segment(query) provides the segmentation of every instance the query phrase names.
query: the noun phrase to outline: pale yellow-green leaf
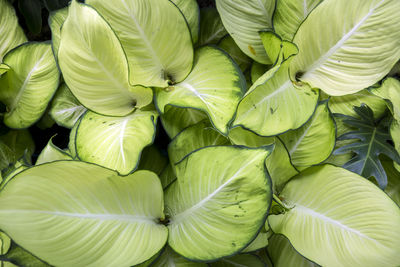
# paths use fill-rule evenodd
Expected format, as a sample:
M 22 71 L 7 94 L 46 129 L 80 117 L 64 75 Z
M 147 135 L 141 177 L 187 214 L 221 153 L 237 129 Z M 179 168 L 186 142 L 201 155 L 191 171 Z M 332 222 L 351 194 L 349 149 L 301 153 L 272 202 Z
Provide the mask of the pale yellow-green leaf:
M 303 125 L 313 115 L 318 99 L 318 92 L 314 90 L 308 85 L 297 86 L 289 79 L 288 70 L 290 60 L 288 60 L 270 70 L 256 81 L 239 104 L 236 117 L 233 123 L 233 127 L 241 126 L 263 136 L 270 136 L 282 133 L 292 129 L 296 129 Z
M 59 88 L 56 93 L 51 103 L 50 110 L 49 112 L 51 117 L 57 122 L 57 124 L 68 128 L 72 128 L 81 116 L 85 113 L 87 109 L 81 104 L 71 92 L 67 85 L 64 82 Z
M 330 165 L 323 165 L 309 168 L 289 181 L 278 197 L 291 209 L 281 214 L 270 215 L 268 219 L 271 228 L 275 233 L 284 235 L 288 238 L 295 249 L 305 257 L 322 266 L 363 266 L 367 267 L 386 266 L 400 266 L 400 260 L 398 256 L 400 252 L 400 208 L 379 188 L 361 176 L 341 168 Z
M 49 43 L 35 43 L 31 42 L 23 45 L 13 50 L 4 57 L 4 63 L 8 65 L 10 69 L 7 73 L 2 76 L 0 95 L 0 100 L 8 107 L 4 117 L 4 123 L 11 128 L 26 128 L 38 121 L 45 111 L 47 106 L 58 86 L 59 82 L 59 72 Z
M 61 28 L 66 19 L 68 15 L 68 7 L 65 7 L 65 8 L 50 12 L 48 22 L 51 30 L 52 36 L 52 47 L 55 58 L 58 60 L 58 52 L 60 43 L 61 35 Z
M 169 231 L 168 243 L 175 251 L 187 258 L 202 261 L 207 261 L 231 255 L 238 252 L 248 245 L 255 237 L 263 225 L 270 205 L 272 193 L 271 184 L 264 165 L 265 158 L 269 155 L 271 148 L 250 149 L 241 147 L 225 146 L 207 147 L 194 152 L 176 165 L 177 180 L 168 187 L 165 194 L 166 212 L 169 216 L 170 220 L 168 227 Z
M 190 29 L 193 44 L 195 44 L 198 42 L 200 25 L 200 12 L 199 7 L 196 0 L 171 0 L 172 2 L 176 4 L 183 14 L 187 22 Z
M 253 252 L 266 247 L 268 244 L 268 240 L 271 235 L 271 232 L 269 231 L 265 231 L 265 229 L 262 229 L 254 240 L 243 250 L 241 251 L 244 253 L 249 252 Z
M 328 158 L 332 152 L 335 146 L 336 130 L 334 121 L 329 110 L 326 102 L 318 105 L 317 109 L 311 119 L 303 126 L 296 130 L 289 131 L 279 136 L 279 137 L 283 142 L 289 153 L 293 166 L 306 167 L 320 163 Z
M 0 62 L 2 62 L 3 58 L 7 52 L 21 44 L 27 41 L 27 39 L 22 29 L 18 24 L 18 19 L 16 15 L 15 11 L 12 5 L 6 0 L 0 0 Z
M 265 49 L 269 57 L 271 62 L 275 65 L 280 65 L 284 61 L 294 55 L 298 54 L 298 50 L 297 46 L 289 41 L 284 40 L 272 30 L 264 30 L 259 32 L 259 34 Z
M 299 54 L 291 63 L 290 69 L 291 77 L 308 83 L 313 87 L 319 88 L 328 94 L 338 96 L 357 92 L 374 84 L 385 76 L 400 58 L 400 31 L 398 25 L 400 21 L 400 5 L 398 0 L 354 0 L 350 2 L 346 0 L 325 0 L 315 8 L 301 25 L 292 41 L 299 47 Z M 328 30 L 326 25 L 331 25 Z
M 203 120 L 208 119 L 207 114 L 199 110 L 194 109 L 190 108 L 180 108 L 172 106 L 166 106 L 164 113 L 160 116 L 162 125 L 164 129 L 167 133 L 170 138 L 172 139 L 184 129 L 189 126 L 197 123 Z
M 221 50 L 215 47 L 205 46 L 196 50 L 193 70 L 185 80 L 166 89 L 158 89 L 156 93 L 155 101 L 159 110 L 164 114 L 165 106 L 169 105 L 181 107 L 189 107 L 201 110 L 207 113 L 214 127 L 223 134 L 227 133 L 229 124 L 236 111 L 236 107 L 246 89 L 245 80 L 242 73 L 236 64 Z
M 0 232 L 0 255 L 4 255 L 9 249 L 11 244 L 11 240 L 5 233 L 1 232 Z
M 301 23 L 305 20 L 310 13 L 322 0 L 277 0 L 276 7 L 273 18 L 275 32 L 285 40 L 290 41 L 292 40 Z
M 272 63 L 268 57 L 258 33 L 261 30 L 272 28 L 272 15 L 275 8 L 275 1 L 265 0 L 250 0 L 246 1 L 238 0 L 216 0 L 216 6 L 225 27 L 242 51 L 247 55 L 259 63 L 267 64 Z
M 118 37 L 127 56 L 129 67 L 129 79 L 131 84 L 137 84 L 148 86 L 167 87 L 169 81 L 176 82 L 180 82 L 186 78 L 192 68 L 193 60 L 193 49 L 190 31 L 183 15 L 177 7 L 170 0 L 116 0 L 112 1 L 94 0 L 87 0 L 86 3 L 92 6 L 108 21 Z
M 66 152 L 54 145 L 52 141 L 53 137 L 49 140 L 49 141 L 45 148 L 43 149 L 39 155 L 35 164 L 36 165 L 59 160 L 72 160 L 72 157 Z
M 123 116 L 128 114 L 134 110 L 135 106 L 140 107 L 145 106 L 152 101 L 152 92 L 150 88 L 145 88 L 141 86 L 131 86 L 129 83 L 129 71 L 126 57 L 119 40 L 107 22 L 92 8 L 84 4 L 79 3 L 73 0 L 69 8 L 69 14 L 63 25 L 61 32 L 61 38 L 58 56 L 59 64 L 66 83 L 77 99 L 86 107 L 101 114 L 117 116 Z
M 151 144 L 154 141 L 157 116 L 157 112 L 136 110 L 131 114 L 124 117 L 112 117 L 104 116 L 88 111 L 81 119 L 78 126 L 75 140 L 77 156 L 81 160 L 97 164 L 117 171 L 123 175 L 129 174 L 138 167 L 139 161 L 143 148 Z
M 281 235 L 274 234 L 269 240 L 268 252 L 275 267 L 288 267 L 292 266 L 299 267 L 318 267 L 318 265 L 312 262 L 305 258 L 296 251 L 285 236 Z
M 131 266 L 145 261 L 158 252 L 165 244 L 168 235 L 166 227 L 157 222 L 164 218 L 162 190 L 160 182 L 154 173 L 147 171 L 140 171 L 126 177 L 119 177 L 116 172 L 91 164 L 75 161 L 58 161 L 36 166 L 20 173 L 10 180 L 2 190 L 0 196 L 0 227 L 18 244 L 51 265 L 64 266 Z

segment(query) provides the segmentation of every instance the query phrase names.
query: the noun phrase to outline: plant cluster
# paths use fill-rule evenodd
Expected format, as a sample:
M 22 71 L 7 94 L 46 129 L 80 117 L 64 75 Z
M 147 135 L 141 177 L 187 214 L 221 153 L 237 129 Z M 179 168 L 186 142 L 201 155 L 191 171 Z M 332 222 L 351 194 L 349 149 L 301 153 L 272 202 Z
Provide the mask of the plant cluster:
M 0 100 L 3 106 L 0 129 L 0 258 L 1 266 L 184 266 L 400 266 L 400 72 L 400 1 L 394 0 L 216 0 L 216 8 L 200 8 L 196 0 L 103 0 L 41 1 L 49 11 L 50 41 L 29 42 L 12 5 L 6 0 L 0 0 Z M 38 148 L 28 129 L 39 126 L 43 132 L 54 124 L 69 130 L 68 146 L 59 148 L 50 137 L 45 147 Z M 19 0 L 18 5 L 29 31 L 34 34 L 42 32 L 41 2 Z

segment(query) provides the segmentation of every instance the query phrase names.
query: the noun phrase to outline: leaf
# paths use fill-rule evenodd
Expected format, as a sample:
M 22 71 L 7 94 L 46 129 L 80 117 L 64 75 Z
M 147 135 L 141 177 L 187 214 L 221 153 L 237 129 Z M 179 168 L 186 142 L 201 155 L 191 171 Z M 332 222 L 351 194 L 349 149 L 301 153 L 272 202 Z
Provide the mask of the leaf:
M 181 11 L 183 14 L 189 26 L 193 44 L 197 43 L 198 42 L 200 26 L 200 12 L 199 7 L 196 0 L 171 0 Z
M 361 104 L 365 104 L 369 106 L 373 110 L 374 114 L 374 118 L 377 119 L 381 118 L 384 114 L 386 110 L 386 104 L 384 100 L 380 98 L 375 96 L 367 90 L 363 90 L 349 95 L 342 96 L 330 97 L 328 102 L 329 108 L 332 113 L 338 113 L 354 117 L 358 117 L 357 113 L 353 109 L 354 106 L 361 106 Z
M 207 113 L 214 127 L 223 134 L 227 134 L 228 126 L 234 115 L 236 107 L 246 88 L 245 80 L 238 66 L 221 50 L 215 47 L 205 46 L 196 50 L 193 70 L 190 74 L 183 82 L 171 86 L 164 90 L 159 88 L 156 92 L 155 102 L 158 109 L 164 114 L 166 104 L 179 107 L 188 107 L 198 109 Z
M 3 255 L 7 253 L 10 248 L 11 243 L 11 239 L 5 234 L 2 232 L 0 232 L 0 255 Z
M 69 8 L 69 14 L 62 28 L 60 45 L 58 55 L 59 64 L 66 83 L 77 99 L 87 108 L 101 114 L 117 116 L 123 116 L 128 114 L 134 110 L 135 106 L 140 107 L 145 106 L 151 102 L 152 98 L 152 93 L 150 89 L 138 86 L 133 87 L 129 85 L 128 75 L 129 73 L 127 61 L 124 52 L 117 37 L 104 19 L 92 8 L 86 5 L 79 3 L 73 0 Z
M 47 106 L 58 86 L 59 82 L 59 73 L 52 53 L 50 44 L 46 43 L 27 43 L 11 51 L 4 57 L 4 63 L 12 68 L 1 78 L 6 78 L 2 82 L 3 87 L 0 93 L 0 100 L 7 105 L 7 112 L 4 117 L 4 123 L 11 128 L 26 128 L 38 121 L 45 111 Z
M 130 1 L 120 0 L 111 1 L 93 0 L 89 0 L 85 2 L 92 6 L 108 21 L 118 37 L 120 41 L 128 59 L 130 83 L 156 87 L 167 87 L 170 82 L 176 83 L 180 82 L 186 78 L 191 70 L 193 62 L 193 51 L 192 42 L 189 29 L 184 17 L 180 11 L 171 1 L 147 0 L 134 0 Z
M 307 17 L 310 13 L 322 0 L 277 0 L 276 7 L 273 18 L 273 21 L 275 32 L 285 40 L 290 41 L 292 40 L 296 32 L 301 24 Z
M 160 176 L 163 171 L 167 168 L 168 163 L 168 159 L 166 154 L 164 151 L 160 151 L 155 145 L 150 145 L 152 146 L 145 147 L 142 152 L 138 168 L 138 170 L 148 170 L 153 172 Z
M 69 1 L 70 0 L 45 0 L 43 1 L 45 6 L 48 10 L 49 12 L 64 8 L 65 7 L 68 5 Z
M 58 52 L 60 43 L 61 35 L 61 28 L 63 24 L 68 16 L 68 11 L 69 9 L 70 8 L 66 7 L 64 8 L 56 11 L 50 12 L 48 22 L 52 35 L 52 47 L 55 59 L 58 61 Z
M 251 81 L 252 85 L 254 83 L 264 74 L 270 69 L 270 65 L 266 65 L 259 63 L 258 63 L 254 61 L 252 64 L 251 69 Z
M 190 154 L 176 166 L 177 181 L 171 184 L 165 192 L 166 212 L 170 219 L 168 227 L 169 231 L 168 244 L 178 253 L 186 258 L 198 261 L 208 261 L 231 255 L 238 252 L 248 245 L 256 236 L 263 225 L 271 202 L 271 183 L 264 165 L 265 158 L 270 154 L 271 147 L 255 149 L 228 146 L 205 147 Z
M 399 207 L 400 205 L 400 172 L 395 169 L 394 166 L 393 161 L 387 160 L 383 160 L 382 163 L 383 166 L 388 178 L 388 184 L 386 188 L 385 187 L 385 192 Z
M 42 28 L 42 14 L 41 10 L 42 10 L 41 2 L 38 0 L 19 0 L 18 5 L 19 9 L 23 16 L 25 20 L 25 23 L 30 32 L 31 32 L 35 35 L 37 35 L 41 32 Z
M 305 258 L 296 251 L 285 236 L 276 234 L 271 237 L 269 241 L 270 245 L 268 247 L 268 252 L 274 265 L 274 267 L 286 267 L 290 266 L 303 267 L 318 267 L 318 265 L 312 262 Z
M 81 116 L 85 113 L 87 109 L 82 105 L 80 103 L 71 92 L 67 85 L 64 82 L 59 88 L 52 101 L 50 108 L 50 116 L 56 121 L 58 125 L 63 126 L 67 128 L 72 128 Z
M 205 263 L 193 262 L 186 259 L 175 252 L 168 246 L 167 246 L 163 253 L 161 255 L 155 262 L 152 266 L 157 267 L 206 267 L 209 266 Z
M 138 167 L 140 156 L 144 147 L 153 143 L 155 135 L 157 112 L 137 110 L 131 114 L 125 117 L 107 117 L 88 111 L 81 119 L 77 130 L 75 142 L 77 155 L 79 159 L 106 167 L 115 170 L 124 175 L 131 173 Z
M 131 266 L 145 261 L 155 254 L 164 246 L 168 234 L 165 226 L 158 224 L 158 220 L 163 219 L 163 201 L 161 185 L 156 175 L 148 171 L 139 171 L 126 177 L 119 177 L 116 172 L 91 164 L 75 161 L 58 161 L 33 167 L 18 174 L 2 189 L 0 196 L 0 227 L 19 245 L 50 264 L 57 266 Z
M 224 258 L 216 262 L 211 263 L 211 267 L 237 267 L 242 266 L 247 267 L 245 266 L 258 267 L 263 267 L 267 266 L 265 264 L 258 256 L 250 254 L 239 254 L 232 257 L 226 258 Z
M 45 148 L 43 149 L 38 157 L 36 162 L 35 165 L 37 165 L 49 162 L 61 160 L 72 160 L 72 158 L 69 154 L 55 146 L 52 141 L 54 137 L 53 135 L 49 141 Z
M 219 47 L 232 57 L 232 58 L 238 65 L 243 72 L 247 70 L 250 66 L 252 61 L 248 56 L 244 54 L 236 44 L 231 36 L 227 35 L 226 36 L 222 38 L 218 44 Z
M 0 0 L 0 45 L 1 43 L 0 50 L 0 62 L 2 62 L 3 58 L 6 54 L 8 52 L 12 49 L 27 41 L 27 39 L 22 29 L 18 24 L 18 19 L 15 13 L 15 11 L 11 4 L 9 4 L 7 0 Z
M 30 133 L 26 130 L 11 130 L 6 134 L 0 136 L 0 171 L 7 167 L 17 162 L 26 153 L 27 158 L 29 158 L 29 161 L 31 156 L 35 150 L 35 144 Z
M 232 127 L 236 127 L 241 126 L 263 136 L 270 136 L 280 134 L 289 130 L 301 127 L 313 115 L 318 99 L 318 92 L 314 90 L 308 85 L 298 86 L 292 83 L 288 76 L 289 60 L 284 62 L 279 66 L 270 70 L 256 81 L 239 104 L 234 122 Z
M 16 264 L 19 266 L 30 267 L 49 267 L 51 266 L 36 257 L 13 242 L 12 241 L 11 246 L 11 247 L 7 254 L 3 256 L 0 256 L 0 260 L 6 260 Z M 6 264 L 4 267 L 8 267 Z M 11 265 L 13 266 L 17 266 L 17 265 Z
M 216 8 L 202 8 L 200 11 L 200 27 L 199 40 L 197 46 L 201 46 L 211 44 L 217 44 L 222 38 L 228 34 L 223 24 L 220 16 Z
M 167 166 L 160 175 L 160 180 L 163 187 L 163 189 L 165 189 L 177 179 L 171 164 L 168 164 Z
M 228 139 L 219 133 L 210 125 L 208 121 L 203 121 L 191 126 L 190 126 L 177 135 L 168 145 L 168 153 L 171 164 L 175 164 L 182 160 L 185 156 L 198 149 L 208 146 L 214 146 L 231 145 Z
M 335 147 L 336 131 L 335 124 L 326 102 L 323 102 L 318 105 L 314 114 L 308 122 L 300 128 L 296 130 L 289 131 L 279 136 L 279 137 L 285 145 L 289 153 L 293 166 L 306 167 L 320 163 L 327 159 L 330 155 Z
M 292 41 L 298 46 L 300 52 L 296 58 L 291 62 L 290 71 L 291 78 L 300 80 L 309 84 L 313 87 L 319 88 L 328 94 L 336 96 L 349 94 L 357 92 L 372 85 L 383 78 L 400 58 L 400 32 L 397 26 L 400 21 L 400 6 L 397 0 L 353 0 L 349 6 L 348 0 L 326 0 L 321 3 L 308 17 L 300 27 Z M 332 25 L 328 31 L 326 25 Z
M 263 30 L 258 32 L 259 34 L 265 49 L 269 57 L 271 62 L 275 65 L 280 65 L 284 61 L 285 61 L 292 56 L 298 54 L 298 49 L 295 44 L 288 41 L 282 39 L 281 37 L 271 30 Z
M 265 137 L 259 136 L 249 131 L 247 131 L 241 128 L 235 128 L 230 131 L 229 136 L 230 139 L 233 144 L 256 148 L 262 146 L 274 144 L 274 148 L 270 156 L 267 158 L 265 163 L 272 181 L 273 192 L 280 192 L 285 183 L 292 177 L 299 173 L 298 172 L 291 162 L 290 157 L 287 150 L 282 142 L 279 138 L 271 137 Z
M 164 114 L 160 115 L 162 125 L 164 129 L 172 140 L 175 136 L 188 126 L 193 125 L 205 119 L 208 119 L 207 115 L 202 111 L 190 108 L 180 108 L 173 106 L 168 105 L 165 109 Z
M 257 236 L 242 252 L 243 253 L 249 252 L 253 252 L 266 247 L 268 244 L 268 239 L 271 235 L 271 232 L 267 231 L 264 230 L 266 229 L 262 229 Z
M 400 242 L 400 209 L 386 194 L 370 182 L 355 174 L 344 169 L 328 165 L 322 165 L 309 168 L 291 180 L 285 187 L 279 196 L 291 208 L 284 213 L 276 215 L 270 215 L 268 221 L 274 233 L 285 235 L 297 251 L 307 258 L 323 266 L 398 266 L 400 262 L 399 254 Z
M 359 140 L 335 150 L 334 154 L 341 154 L 351 151 L 357 154 L 349 161 L 343 165 L 343 167 L 364 177 L 367 178 L 374 176 L 379 185 L 383 189 L 385 189 L 387 182 L 387 176 L 381 164 L 379 157 L 380 154 L 385 154 L 393 160 L 400 164 L 400 157 L 394 147 L 386 141 L 391 140 L 388 130 L 387 120 L 383 119 L 377 122 L 374 121 L 373 111 L 367 106 L 363 105 L 360 107 L 354 107 L 355 112 L 360 116 L 360 119 L 350 117 L 342 122 L 357 129 L 339 136 L 339 140 L 344 140 L 357 139 Z
M 263 64 L 269 64 L 271 63 L 265 51 L 258 33 L 262 29 L 272 28 L 272 14 L 275 8 L 275 1 L 261 0 L 250 0 L 246 1 L 236 0 L 216 0 L 216 6 L 225 27 L 236 43 L 244 53 L 256 61 Z

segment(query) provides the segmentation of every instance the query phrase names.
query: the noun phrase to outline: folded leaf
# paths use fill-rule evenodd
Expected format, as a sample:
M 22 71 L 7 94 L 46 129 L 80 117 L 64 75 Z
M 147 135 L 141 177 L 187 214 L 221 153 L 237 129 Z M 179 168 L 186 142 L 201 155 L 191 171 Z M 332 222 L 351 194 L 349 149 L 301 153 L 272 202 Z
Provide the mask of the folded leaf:
M 58 55 L 59 64 L 66 83 L 77 99 L 86 107 L 98 113 L 103 114 L 117 116 L 123 116 L 128 114 L 134 110 L 135 106 L 140 107 L 145 106 L 152 101 L 152 93 L 151 89 L 139 86 L 131 87 L 129 84 L 128 73 L 128 65 L 124 51 L 117 37 L 107 22 L 92 8 L 86 5 L 78 3 L 74 0 L 69 8 L 69 14 L 62 28 L 60 45 Z
M 87 0 L 86 3 L 94 7 L 108 22 L 118 37 L 126 54 L 129 65 L 129 79 L 131 84 L 138 84 L 146 86 L 167 87 L 169 82 L 181 82 L 189 73 L 192 67 L 193 61 L 193 49 L 190 31 L 183 15 L 180 11 L 171 1 L 165 0 L 116 0 L 112 1 L 94 0 Z
M 148 171 L 140 171 L 126 177 L 119 177 L 116 172 L 91 164 L 75 161 L 58 161 L 37 166 L 21 172 L 11 179 L 2 190 L 0 196 L 0 227 L 17 243 L 22 247 L 52 265 L 59 266 L 131 266 L 145 261 L 158 252 L 165 244 L 168 235 L 166 227 L 157 222 L 163 218 L 163 201 L 161 185 L 156 175 Z
M 37 165 L 49 162 L 60 160 L 72 160 L 72 157 L 66 152 L 60 149 L 53 144 L 52 139 L 55 137 L 53 136 L 49 141 L 45 148 L 42 150 L 37 159 L 35 165 Z
M 278 197 L 291 208 L 282 214 L 268 216 L 268 221 L 274 233 L 285 235 L 296 250 L 304 256 L 322 266 L 398 266 L 400 262 L 399 254 L 400 248 L 400 209 L 384 192 L 367 180 L 347 170 L 329 165 L 322 165 L 309 168 L 291 180 Z
M 59 72 L 49 43 L 27 43 L 11 51 L 5 57 L 3 62 L 11 68 L 8 72 L 2 76 L 2 83 L 0 86 L 4 86 L 0 92 L 0 100 L 7 105 L 7 112 L 4 117 L 4 123 L 11 128 L 26 128 L 37 122 L 44 113 L 49 102 L 57 89 L 59 82 Z
M 205 46 L 196 50 L 193 70 L 185 80 L 166 89 L 157 89 L 156 94 L 155 101 L 158 108 L 163 114 L 165 110 L 165 106 L 170 105 L 180 107 L 188 107 L 201 110 L 207 113 L 214 127 L 223 134 L 227 134 L 228 126 L 234 115 L 236 107 L 246 88 L 245 80 L 242 73 L 236 64 L 221 50 L 215 47 Z
M 263 0 L 250 0 L 246 1 L 238 0 L 216 0 L 216 6 L 225 27 L 236 43 L 244 53 L 259 63 L 267 64 L 272 63 L 264 49 L 263 45 L 259 36 L 258 32 L 263 29 L 272 28 L 272 14 L 275 8 L 275 1 Z
M 94 163 L 117 171 L 123 175 L 131 173 L 138 167 L 139 161 L 143 148 L 151 144 L 154 140 L 155 134 L 157 113 L 152 111 L 145 111 L 137 110 L 130 115 L 123 117 L 110 117 L 104 116 L 88 111 L 82 118 L 79 123 L 77 130 L 75 142 L 77 155 L 81 160 Z
M 325 0 L 315 8 L 301 25 L 292 41 L 299 47 L 299 54 L 291 63 L 290 70 L 291 78 L 308 83 L 313 87 L 319 88 L 330 95 L 344 95 L 357 92 L 374 84 L 383 78 L 400 58 L 400 31 L 397 26 L 400 22 L 400 3 L 396 0 L 355 0 L 350 3 L 346 0 Z M 331 25 L 328 31 L 326 25 Z
M 165 194 L 166 212 L 169 216 L 170 220 L 168 227 L 169 231 L 168 243 L 175 251 L 186 258 L 198 261 L 208 261 L 231 255 L 238 252 L 248 245 L 256 236 L 263 225 L 272 198 L 271 183 L 264 165 L 265 158 L 270 154 L 271 146 L 257 149 L 247 149 L 242 147 L 222 146 L 204 148 L 196 151 L 189 155 L 176 166 L 177 180 L 168 187 Z
M 18 19 L 15 13 L 13 6 L 6 0 L 0 0 L 0 33 L 0 62 L 2 62 L 3 58 L 7 52 L 21 44 L 27 41 L 27 39 L 22 29 L 18 24 Z

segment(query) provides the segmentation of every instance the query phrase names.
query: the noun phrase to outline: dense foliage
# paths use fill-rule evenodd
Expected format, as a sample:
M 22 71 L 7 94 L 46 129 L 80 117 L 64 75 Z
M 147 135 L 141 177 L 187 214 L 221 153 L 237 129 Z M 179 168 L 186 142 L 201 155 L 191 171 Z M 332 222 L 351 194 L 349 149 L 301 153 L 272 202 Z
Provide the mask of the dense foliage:
M 63 0 L 0 0 L 0 171 L 0 266 L 222 266 L 400 266 L 400 62 L 400 1 L 394 0 L 231 0 L 201 1 L 189 0 Z

